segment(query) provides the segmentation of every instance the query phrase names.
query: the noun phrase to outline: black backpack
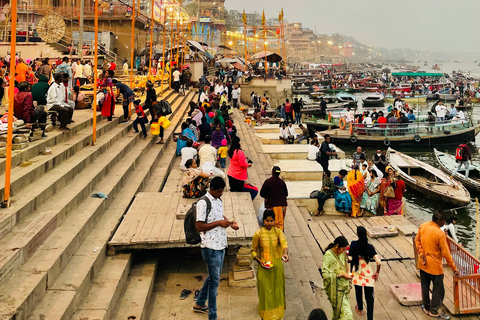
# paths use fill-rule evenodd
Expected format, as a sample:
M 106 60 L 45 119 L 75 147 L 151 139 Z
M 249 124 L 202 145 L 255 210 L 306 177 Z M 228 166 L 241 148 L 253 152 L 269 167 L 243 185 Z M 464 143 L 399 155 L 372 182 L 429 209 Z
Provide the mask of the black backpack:
M 199 199 L 196 203 L 192 204 L 191 208 L 187 212 L 185 216 L 184 225 L 184 230 L 187 244 L 195 245 L 201 242 L 201 238 L 199 233 L 196 228 L 197 205 L 198 201 L 203 200 L 205 201 L 207 206 L 206 213 L 205 223 L 207 223 L 208 216 L 211 210 L 211 203 L 207 196 L 203 196 L 203 197 Z
M 166 100 L 161 100 L 159 103 L 160 108 L 161 112 L 164 116 L 172 114 L 172 110 L 170 105 L 168 101 Z

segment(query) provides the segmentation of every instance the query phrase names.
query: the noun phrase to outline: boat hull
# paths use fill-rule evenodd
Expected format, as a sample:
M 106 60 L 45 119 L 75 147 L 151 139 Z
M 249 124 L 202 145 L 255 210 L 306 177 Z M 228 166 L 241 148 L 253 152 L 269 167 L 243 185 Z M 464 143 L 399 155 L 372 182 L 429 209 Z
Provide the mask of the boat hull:
M 363 108 L 383 108 L 384 106 L 384 100 L 380 100 L 370 101 L 363 100 Z
M 393 147 L 429 147 L 451 145 L 458 145 L 462 140 L 473 141 L 477 133 L 475 126 L 467 129 L 449 134 L 433 135 L 420 135 L 421 139 L 418 143 L 411 137 L 406 138 L 404 137 L 388 137 L 389 144 L 385 144 L 385 137 L 376 136 L 358 135 L 355 136 L 357 140 L 353 143 L 350 135 L 337 135 L 329 133 L 332 139 L 332 143 L 339 145 L 366 146 L 384 147 L 388 146 Z
M 480 182 L 472 179 L 465 178 L 464 174 L 457 173 L 454 177 L 455 179 L 459 181 L 466 187 L 471 190 L 475 191 L 480 192 Z M 440 164 L 441 169 L 445 172 L 451 175 L 455 169 L 451 166 L 448 165 L 442 158 L 446 156 L 445 154 L 434 149 L 434 150 L 437 160 Z M 471 173 L 474 170 L 470 170 Z
M 456 199 L 455 197 L 445 197 L 445 195 L 437 193 L 434 189 L 430 188 L 425 188 L 414 183 L 412 183 L 406 179 L 402 179 L 408 187 L 409 187 L 424 195 L 428 198 L 445 202 L 459 207 L 464 206 L 469 204 L 470 203 L 463 200 Z

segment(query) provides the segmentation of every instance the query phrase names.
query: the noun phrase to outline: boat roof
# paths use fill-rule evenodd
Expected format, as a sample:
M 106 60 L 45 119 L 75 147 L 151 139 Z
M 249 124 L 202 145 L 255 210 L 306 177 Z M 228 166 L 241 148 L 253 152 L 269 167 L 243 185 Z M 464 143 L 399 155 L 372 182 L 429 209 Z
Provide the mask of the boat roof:
M 426 73 L 408 72 L 398 72 L 396 73 L 392 73 L 392 76 L 402 76 L 419 77 L 441 77 L 445 74 L 441 73 Z

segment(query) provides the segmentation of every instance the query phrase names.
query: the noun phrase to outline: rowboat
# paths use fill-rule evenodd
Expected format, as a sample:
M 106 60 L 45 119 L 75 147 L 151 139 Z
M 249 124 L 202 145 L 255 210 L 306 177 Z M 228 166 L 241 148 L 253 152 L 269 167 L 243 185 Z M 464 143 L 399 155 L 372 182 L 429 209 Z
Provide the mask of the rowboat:
M 464 206 L 470 204 L 470 193 L 463 185 L 450 177 L 441 170 L 421 161 L 390 148 L 388 148 L 387 153 L 388 160 L 392 168 L 396 170 L 402 180 L 411 188 L 423 194 L 428 198 L 442 201 L 457 206 Z
M 427 95 L 418 95 L 420 96 L 400 98 L 404 101 L 408 103 L 413 103 L 417 102 L 418 103 L 422 102 L 426 102 L 427 98 Z M 390 96 L 386 96 L 384 100 L 387 103 L 392 103 L 395 101 L 396 97 Z
M 363 108 L 380 108 L 384 107 L 384 98 L 382 95 L 378 94 L 369 94 L 363 99 L 362 100 L 363 104 Z
M 476 191 L 480 191 L 480 166 L 473 164 L 469 164 L 469 178 L 465 177 L 465 168 L 463 167 L 455 174 L 454 178 L 458 180 L 466 187 L 472 190 Z M 434 147 L 434 151 L 437 161 L 439 162 L 442 169 L 451 176 L 454 171 L 458 165 L 454 156 L 454 155 L 449 154 L 439 151 Z
M 350 106 L 355 106 L 357 102 L 357 101 L 356 97 L 351 94 L 345 92 L 341 92 L 336 95 L 338 102 L 342 103 L 344 102 L 348 102 Z

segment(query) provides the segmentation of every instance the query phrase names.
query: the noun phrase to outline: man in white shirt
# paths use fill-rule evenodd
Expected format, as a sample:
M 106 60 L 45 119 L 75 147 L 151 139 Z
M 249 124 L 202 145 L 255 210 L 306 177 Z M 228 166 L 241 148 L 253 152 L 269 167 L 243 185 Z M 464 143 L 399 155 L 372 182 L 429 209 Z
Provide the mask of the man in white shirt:
M 238 102 L 239 94 L 237 86 L 236 85 L 232 91 L 232 96 L 233 106 L 234 108 L 238 108 Z
M 223 179 L 225 178 L 225 173 L 221 170 L 215 167 L 215 164 L 217 160 L 217 149 L 210 145 L 212 138 L 208 134 L 205 138 L 205 144 L 199 149 L 198 154 L 200 161 L 201 168 L 203 173 L 208 174 L 213 178 L 217 176 Z
M 355 121 L 354 116 L 354 114 L 352 110 L 348 108 L 345 116 L 346 118 L 346 122 L 348 123 L 353 122 Z
M 309 144 L 308 150 L 307 159 L 311 161 L 316 161 L 318 152 L 319 152 L 319 147 L 317 146 L 317 142 L 316 140 L 312 140 L 310 146 Z
M 181 151 L 181 158 L 180 167 L 183 171 L 184 170 L 186 169 L 185 164 L 189 159 L 194 159 L 192 160 L 196 161 L 197 154 L 197 150 L 191 146 L 193 146 L 193 140 L 189 139 L 188 141 L 187 139 L 186 147 L 182 148 Z
M 367 125 L 368 128 L 371 128 L 373 122 L 371 117 L 370 114 L 367 113 L 366 117 L 363 119 L 362 123 Z
M 87 83 L 89 83 L 93 81 L 93 75 L 92 68 L 89 62 L 86 62 L 83 67 L 84 67 L 84 73 L 86 80 Z
M 437 122 L 442 122 L 442 124 L 445 120 L 446 110 L 446 108 L 442 101 L 439 101 L 439 102 L 435 108 L 435 110 L 437 117 Z M 442 130 L 444 130 L 444 127 L 442 127 Z
M 226 229 L 230 227 L 235 230 L 240 229 L 235 221 L 229 221 L 224 215 L 223 203 L 220 198 L 223 194 L 226 185 L 224 180 L 218 176 L 212 179 L 209 192 L 197 202 L 196 211 L 196 227 L 200 234 L 201 240 L 201 250 L 203 258 L 207 265 L 208 275 L 195 303 L 192 309 L 196 312 L 208 313 L 210 319 L 217 319 L 217 305 L 216 301 L 218 288 L 222 271 L 227 241 Z M 208 299 L 208 308 L 206 303 Z
M 75 67 L 75 73 L 74 86 L 77 85 L 81 86 L 84 85 L 86 80 L 84 72 L 84 65 L 83 67 L 84 62 L 83 61 L 79 61 Z
M 204 91 L 203 90 L 200 96 L 200 103 L 203 104 L 204 102 L 208 102 L 209 101 L 207 93 Z
M 281 139 L 285 142 L 283 143 L 293 144 L 293 143 L 295 139 L 295 129 L 292 125 L 292 123 L 289 123 L 288 127 L 285 126 L 285 124 L 283 124 L 281 129 L 280 130 L 280 139 Z
M 173 87 L 176 92 L 179 92 L 180 88 L 180 77 L 181 73 L 179 72 L 178 68 L 172 73 L 173 79 Z
M 222 94 L 224 90 L 223 85 L 222 85 L 219 83 L 218 83 L 215 85 L 214 92 L 216 95 L 220 95 Z
M 56 111 L 58 113 L 58 117 L 60 121 L 60 131 L 66 131 L 71 130 L 66 126 L 72 121 L 73 111 L 74 109 L 68 105 L 65 101 L 65 88 L 62 82 L 63 80 L 63 73 L 59 73 L 54 75 L 54 81 L 48 90 L 47 95 L 47 106 L 48 110 Z

